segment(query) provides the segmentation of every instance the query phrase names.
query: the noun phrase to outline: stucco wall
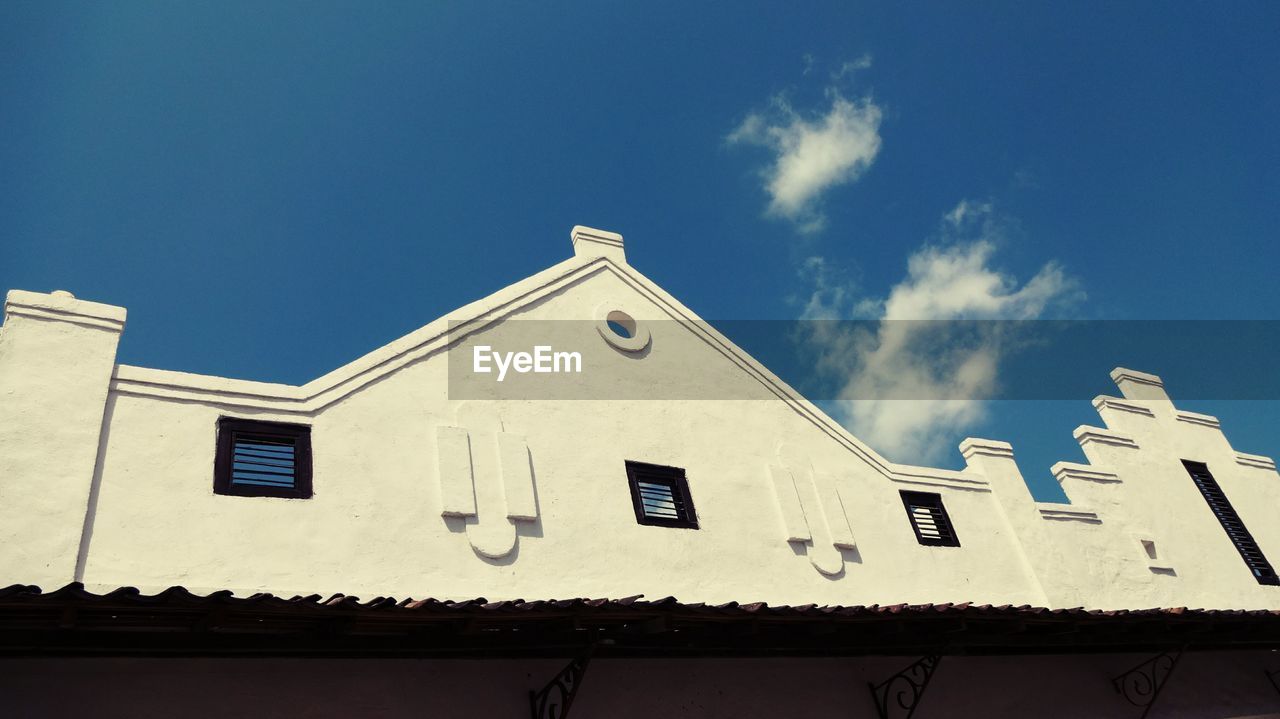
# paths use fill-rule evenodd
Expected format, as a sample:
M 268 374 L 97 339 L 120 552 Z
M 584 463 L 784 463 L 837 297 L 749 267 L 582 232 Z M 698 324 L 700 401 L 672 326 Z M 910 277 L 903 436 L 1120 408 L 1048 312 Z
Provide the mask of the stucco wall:
M 778 603 L 851 603 L 944 601 L 958 596 L 999 603 L 1040 603 L 983 483 L 964 489 L 940 486 L 965 547 L 925 548 L 917 544 L 897 494 L 899 488 L 782 402 L 764 399 L 764 389 L 711 347 L 695 342 L 673 351 L 683 327 L 654 322 L 653 351 L 641 361 L 610 352 L 599 359 L 645 370 L 641 385 L 669 373 L 690 380 L 740 378 L 739 396 L 759 395 L 761 400 L 635 401 L 546 400 L 457 403 L 446 399 L 447 361 L 443 352 L 427 356 L 305 417 L 312 426 L 315 497 L 306 501 L 213 495 L 211 480 L 217 419 L 229 411 L 216 405 L 114 393 L 95 522 L 83 579 L 90 584 L 245 588 L 276 591 L 458 597 L 677 596 L 690 601 L 762 600 Z M 442 517 L 436 426 L 459 424 L 477 432 L 500 422 L 504 432 L 524 437 L 532 459 L 538 519 L 512 522 L 499 509 L 470 518 Z M 811 464 L 860 500 L 841 505 L 857 541 L 857 551 L 824 547 L 844 567 L 832 576 L 818 572 L 805 555 L 812 548 L 786 542 L 769 468 L 778 446 L 791 447 L 789 461 Z M 698 513 L 699 531 L 640 526 L 635 521 L 623 465 L 627 459 L 685 467 Z M 601 270 L 558 292 L 515 318 L 567 318 L 605 301 L 625 302 L 641 318 L 660 312 L 611 273 Z M 506 556 L 487 558 L 471 546 L 478 532 L 513 532 L 519 535 Z M 284 413 L 233 414 L 299 421 Z M 605 344 L 589 334 L 581 343 Z
M 18 717 L 91 715 L 104 718 L 268 716 L 313 717 L 418 717 L 428 714 L 504 717 L 528 716 L 527 691 L 540 688 L 565 665 L 561 660 L 227 659 L 86 659 L 0 659 L 0 688 L 8 715 Z M 877 716 L 867 684 L 883 682 L 914 659 L 889 657 L 860 659 L 770 659 L 594 660 L 589 666 L 573 709 L 573 717 L 645 718 L 665 716 L 814 718 Z M 939 666 L 914 717 L 1037 717 L 1130 719 L 1141 712 L 1113 690 L 1110 679 L 1150 657 L 1125 655 L 1021 657 L 946 657 Z M 1261 670 L 1269 652 L 1186 654 L 1164 688 L 1152 717 L 1210 719 L 1271 715 L 1280 710 L 1280 698 Z M 58 691 L 48 690 L 52 678 L 57 677 Z
M 892 464 L 858 441 L 624 262 L 620 242 L 576 241 L 575 257 L 486 298 L 300 388 L 113 365 L 124 310 L 35 293 L 11 293 L 0 338 L 0 530 L 0 581 L 56 586 L 78 579 L 93 587 L 186 585 L 192 589 L 434 597 L 676 596 L 684 601 L 852 604 L 942 602 L 1108 607 L 1280 608 L 1280 589 L 1255 583 L 1178 460 L 1205 460 L 1268 556 L 1280 562 L 1280 524 L 1269 520 L 1280 503 L 1280 478 L 1268 459 L 1236 454 L 1211 419 L 1176 411 L 1155 377 L 1129 372 L 1116 375 L 1126 398 L 1095 401 L 1106 427 L 1076 431 L 1090 464 L 1055 467 L 1072 505 L 1048 505 L 1031 499 L 1008 444 L 967 439 L 964 472 Z M 712 396 L 756 399 L 460 400 L 450 395 L 448 347 L 488 341 L 524 321 L 565 320 L 562 339 L 585 352 L 590 371 L 580 377 L 583 393 L 681 389 L 716 387 Z M 218 418 L 258 418 L 311 425 L 315 495 L 307 500 L 221 496 L 211 490 Z M 626 459 L 685 467 L 700 523 L 698 530 L 641 526 L 635 522 L 624 469 Z M 917 543 L 897 493 L 906 488 L 941 493 L 963 546 L 928 548 Z M 592 322 L 613 307 L 624 309 L 653 333 L 644 353 L 617 351 L 596 334 Z M 440 437 L 451 427 L 469 436 L 474 476 L 462 477 Z M 532 498 L 497 469 L 512 448 L 529 456 Z M 475 510 L 453 511 L 444 494 L 473 491 Z M 27 317 L 23 308 L 43 303 L 60 308 L 50 317 Z M 85 316 L 114 318 L 109 326 L 86 326 Z M 1154 542 L 1159 558 L 1147 557 L 1141 539 Z
M 75 299 L 65 292 L 46 294 L 14 291 L 7 295 L 4 326 L 0 329 L 0 568 L 6 580 L 53 586 L 63 584 L 74 575 L 99 449 L 109 382 L 114 369 L 116 348 L 125 320 L 125 309 Z

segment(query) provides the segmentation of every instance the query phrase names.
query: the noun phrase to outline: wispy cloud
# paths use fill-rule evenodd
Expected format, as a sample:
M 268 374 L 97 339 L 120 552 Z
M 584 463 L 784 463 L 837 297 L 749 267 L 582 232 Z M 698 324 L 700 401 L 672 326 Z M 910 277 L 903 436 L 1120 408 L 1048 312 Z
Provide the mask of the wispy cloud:
M 854 295 L 855 287 L 840 269 L 830 266 L 825 258 L 815 256 L 806 258 L 801 264 L 800 274 L 810 287 L 810 293 L 801 313 L 801 320 L 837 320 L 842 318 Z
M 870 54 L 865 54 L 856 60 L 843 62 L 840 67 L 832 73 L 833 79 L 840 79 L 853 74 L 859 71 L 869 69 L 873 63 Z
M 767 110 L 751 113 L 726 137 L 729 145 L 751 145 L 769 149 L 773 161 L 760 172 L 769 197 L 768 214 L 794 222 L 801 232 L 815 232 L 825 227 L 825 217 L 820 206 L 822 195 L 831 188 L 857 180 L 873 163 L 880 149 L 882 109 L 869 97 L 849 101 L 834 85 L 824 92 L 830 106 L 812 113 L 798 110 L 782 95 L 773 97 Z M 869 67 L 870 58 L 864 58 L 851 65 L 865 62 Z M 846 74 L 843 65 L 835 79 Z
M 944 216 L 940 242 L 922 247 L 909 257 L 906 276 L 881 297 L 861 297 L 834 284 L 824 260 L 812 257 L 803 267 L 813 289 L 805 314 L 809 317 L 868 317 L 880 320 L 870 327 L 836 323 L 814 323 L 809 339 L 824 370 L 837 373 L 842 385 L 834 410 L 837 419 L 854 434 L 898 462 L 932 463 L 952 449 L 964 431 L 985 419 L 985 403 L 977 398 L 995 391 L 1001 361 L 1012 349 L 1000 323 L 918 322 L 924 320 L 1033 319 L 1082 297 L 1076 283 L 1055 263 L 1047 263 L 1025 283 L 992 266 L 1002 226 L 989 203 L 962 202 Z

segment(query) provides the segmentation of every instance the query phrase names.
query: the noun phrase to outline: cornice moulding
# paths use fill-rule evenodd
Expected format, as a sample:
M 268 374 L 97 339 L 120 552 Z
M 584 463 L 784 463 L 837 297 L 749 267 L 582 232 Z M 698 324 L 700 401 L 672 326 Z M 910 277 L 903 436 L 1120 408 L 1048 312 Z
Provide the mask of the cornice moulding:
M 1220 430 L 1220 423 L 1217 417 L 1193 412 L 1179 410 L 1175 414 L 1175 418 L 1179 421 Z
M 1118 475 L 1089 465 L 1069 462 L 1058 462 L 1051 467 L 1051 472 L 1060 484 L 1067 479 L 1104 483 L 1117 483 L 1122 482 Z
M 917 473 L 900 473 L 892 475 L 888 478 L 897 483 L 973 491 L 988 492 L 992 491 L 990 484 L 985 478 L 978 478 L 973 475 L 947 470 L 934 470 L 931 474 Z
M 1137 449 L 1138 445 L 1134 439 L 1124 434 L 1101 428 L 1086 426 L 1080 426 L 1073 432 L 1073 436 L 1082 448 L 1091 443 L 1096 443 L 1133 449 Z
M 1058 503 L 1049 503 L 1037 502 L 1036 507 L 1040 514 L 1042 519 L 1057 521 L 1075 521 L 1096 524 L 1103 522 L 1096 512 L 1074 505 Z
M 4 308 L 5 316 L 21 316 L 40 319 L 73 323 L 118 332 L 123 331 L 128 311 L 123 307 L 76 299 L 68 293 L 45 294 L 21 290 L 12 290 L 7 293 Z
M 1113 410 L 1130 413 L 1147 417 L 1154 418 L 1155 414 L 1150 408 L 1142 404 L 1135 402 L 1107 396 L 1099 396 L 1094 399 L 1092 403 L 1095 409 L 1099 412 L 1106 410 Z
M 1276 463 L 1272 458 L 1264 456 L 1250 454 L 1239 452 L 1235 452 L 1236 460 L 1238 464 L 1245 466 L 1272 471 L 1276 471 Z
M 1159 376 L 1152 374 L 1121 367 L 1113 369 L 1110 375 L 1112 380 L 1117 384 L 1123 381 L 1131 381 L 1137 383 L 1162 388 L 1163 390 L 1164 385 L 1163 381 Z
M 963 458 L 968 459 L 975 456 L 984 456 L 995 457 L 1013 460 L 1014 456 L 1012 445 L 1002 441 L 973 438 L 967 438 L 958 446 Z

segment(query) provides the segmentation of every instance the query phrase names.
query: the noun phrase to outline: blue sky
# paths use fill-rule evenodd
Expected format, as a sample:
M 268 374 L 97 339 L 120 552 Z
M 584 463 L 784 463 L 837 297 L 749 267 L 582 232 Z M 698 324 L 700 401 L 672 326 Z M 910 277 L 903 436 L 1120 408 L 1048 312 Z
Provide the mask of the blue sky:
M 908 270 L 946 257 L 993 281 L 998 310 L 1097 319 L 1271 319 L 1280 315 L 1276 278 L 1280 143 L 1280 6 L 1274 3 L 832 4 L 542 3 L 38 3 L 0 5 L 0 288 L 54 289 L 129 308 L 120 362 L 271 381 L 303 383 L 435 318 L 568 256 L 567 229 L 578 223 L 623 232 L 631 262 L 707 319 L 795 319 L 812 311 L 814 298 L 838 316 L 888 317 L 897 298 L 926 297 L 935 277 Z M 1035 492 L 1052 498 L 1049 463 L 1081 457 L 1069 432 L 1097 417 L 1085 398 L 1071 403 L 1001 402 L 958 433 L 1010 439 Z M 1280 456 L 1274 403 L 1197 401 L 1185 407 L 1219 414 L 1238 450 Z M 844 162 L 776 182 L 788 153 L 825 129 Z M 1097 367 L 1097 393 L 1114 393 L 1106 374 L 1121 358 Z M 1176 399 L 1179 377 L 1165 377 Z M 953 450 L 937 462 L 960 464 Z

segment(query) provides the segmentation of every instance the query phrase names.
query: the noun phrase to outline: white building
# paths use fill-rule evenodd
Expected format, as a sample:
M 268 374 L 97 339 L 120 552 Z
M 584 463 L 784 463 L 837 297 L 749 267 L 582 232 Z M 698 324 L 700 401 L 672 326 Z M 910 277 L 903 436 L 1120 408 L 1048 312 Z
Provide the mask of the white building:
M 1112 373 L 1121 396 L 1093 400 L 1102 422 L 1074 433 L 1090 463 L 1054 465 L 1070 505 L 1034 501 L 1005 442 L 977 439 L 962 442 L 963 472 L 895 464 L 876 454 L 626 262 L 621 235 L 575 227 L 572 257 L 299 387 L 120 365 L 115 358 L 126 310 L 57 293 L 9 292 L 0 334 L 0 585 L 20 585 L 0 592 L 0 692 L 24 715 L 58 715 L 90 708 L 100 716 L 350 715 L 408 716 L 442 703 L 473 716 L 527 716 L 530 690 L 542 689 L 575 655 L 593 655 L 573 716 L 907 716 L 1117 716 L 1244 716 L 1279 711 L 1280 587 L 1268 558 L 1280 562 L 1280 478 L 1271 459 L 1234 451 L 1213 417 L 1177 410 L 1154 375 L 1121 368 Z M 558 396 L 538 399 L 539 373 L 474 374 L 477 347 L 505 347 L 533 336 L 555 326 L 554 348 L 576 351 L 584 371 L 561 375 Z M 907 665 L 930 693 L 897 695 Z M 237 597 L 343 595 L 331 601 L 233 598 Z M 544 604 L 537 599 L 645 600 Z

